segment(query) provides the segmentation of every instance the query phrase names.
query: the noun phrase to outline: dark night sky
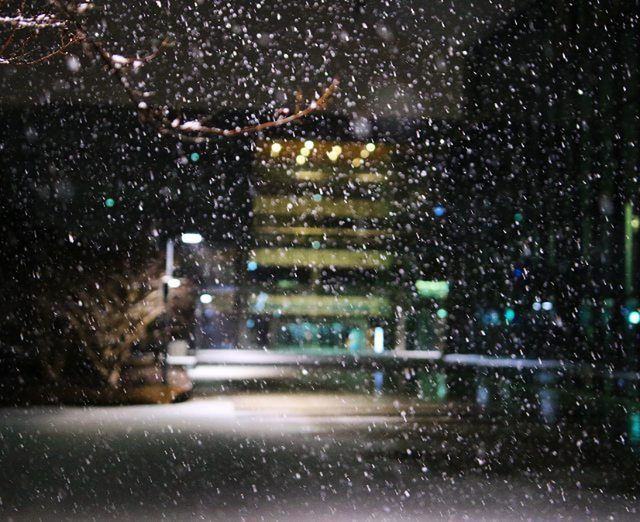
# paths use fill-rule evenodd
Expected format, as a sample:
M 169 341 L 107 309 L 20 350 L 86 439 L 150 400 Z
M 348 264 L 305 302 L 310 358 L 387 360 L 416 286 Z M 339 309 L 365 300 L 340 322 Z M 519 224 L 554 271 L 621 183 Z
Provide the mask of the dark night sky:
M 339 76 L 342 82 L 340 93 L 333 102 L 332 109 L 360 115 L 456 118 L 461 110 L 464 51 L 529 2 L 506 0 L 500 3 L 488 0 L 400 1 L 333 2 L 325 1 L 242 2 L 145 0 L 135 4 L 103 1 L 93 12 L 89 25 L 107 42 L 114 53 L 130 54 L 147 50 L 161 37 L 169 35 L 176 45 L 136 77 L 158 93 L 157 100 L 178 107 L 197 107 L 213 113 L 230 108 L 289 106 L 296 87 L 303 86 L 307 98 L 331 76 Z M 88 103 L 125 102 L 116 86 L 105 79 L 98 66 L 80 53 L 80 63 L 74 56 L 35 68 L 4 69 L 2 103 L 31 104 L 63 99 Z

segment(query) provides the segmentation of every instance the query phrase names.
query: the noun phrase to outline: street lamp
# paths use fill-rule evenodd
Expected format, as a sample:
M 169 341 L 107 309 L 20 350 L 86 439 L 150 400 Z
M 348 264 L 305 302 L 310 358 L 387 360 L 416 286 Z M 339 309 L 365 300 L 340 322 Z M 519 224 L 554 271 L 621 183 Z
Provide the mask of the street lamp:
M 203 239 L 202 235 L 198 233 L 189 232 L 187 233 L 182 233 L 181 238 L 182 242 L 186 244 L 197 244 L 201 243 Z
M 174 264 L 174 239 L 168 239 L 166 243 L 165 262 L 165 273 L 162 279 L 163 285 L 164 318 L 165 340 L 163 344 L 161 365 L 162 369 L 163 382 L 167 383 L 168 371 L 168 364 L 167 359 L 168 353 L 169 333 L 168 329 L 169 325 L 169 308 L 168 304 L 169 296 L 169 290 L 177 288 L 181 286 L 181 281 L 173 276 Z M 193 232 L 181 233 L 181 241 L 186 244 L 190 244 L 194 245 L 202 242 L 203 238 L 201 234 Z

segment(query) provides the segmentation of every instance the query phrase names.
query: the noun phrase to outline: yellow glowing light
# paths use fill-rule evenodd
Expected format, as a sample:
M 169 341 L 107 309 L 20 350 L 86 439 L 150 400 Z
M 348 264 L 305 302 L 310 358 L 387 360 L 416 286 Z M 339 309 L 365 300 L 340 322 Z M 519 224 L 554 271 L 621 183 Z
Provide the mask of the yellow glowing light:
M 374 151 L 376 147 L 374 143 L 367 143 L 365 147 L 365 148 L 369 153 L 374 152 Z
M 304 143 L 304 147 L 308 150 L 310 151 L 311 150 L 314 148 L 314 142 L 310 140 L 306 140 Z
M 360 151 L 360 157 L 364 159 L 368 158 L 370 154 L 370 152 L 365 148 Z
M 363 160 L 360 158 L 354 158 L 351 163 L 354 168 L 358 168 L 359 167 L 363 164 Z
M 307 157 L 311 154 L 311 150 L 307 148 L 302 148 L 300 151 L 300 155 Z
M 336 162 L 339 158 L 339 157 L 342 152 L 342 148 L 338 145 L 334 145 L 331 149 L 331 150 L 327 152 L 327 155 L 332 162 Z
M 272 152 L 277 154 L 281 152 L 282 148 L 282 146 L 280 143 L 274 142 L 271 146 L 271 150 Z
M 638 230 L 640 227 L 640 218 L 638 217 L 634 217 L 631 221 L 631 225 L 634 230 Z
M 296 158 L 296 163 L 299 165 L 303 165 L 306 163 L 307 159 L 305 156 L 299 155 Z

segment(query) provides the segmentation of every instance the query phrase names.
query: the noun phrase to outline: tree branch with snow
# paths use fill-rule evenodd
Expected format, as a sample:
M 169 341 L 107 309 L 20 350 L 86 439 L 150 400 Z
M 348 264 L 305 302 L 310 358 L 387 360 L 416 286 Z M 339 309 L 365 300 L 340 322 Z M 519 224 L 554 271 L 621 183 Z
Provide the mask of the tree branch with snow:
M 272 119 L 229 128 L 211 126 L 206 123 L 208 118 L 190 119 L 176 117 L 176 111 L 169 104 L 155 101 L 158 95 L 132 79 L 132 73 L 151 63 L 166 48 L 173 44 L 169 39 L 164 39 L 157 48 L 145 55 L 129 57 L 111 52 L 103 42 L 85 24 L 85 14 L 94 7 L 90 2 L 66 2 L 62 0 L 49 0 L 44 4 L 42 12 L 25 14 L 25 0 L 21 0 L 11 13 L 0 14 L 0 65 L 35 65 L 64 55 L 73 47 L 80 44 L 100 61 L 107 75 L 114 78 L 138 112 L 141 121 L 151 126 L 160 134 L 173 136 L 182 140 L 202 141 L 212 136 L 230 137 L 249 134 L 288 124 L 325 108 L 338 86 L 338 80 L 334 79 L 317 94 L 314 100 L 303 107 L 300 94 L 296 96 L 295 110 L 279 109 Z M 50 41 L 51 37 L 49 33 L 57 34 L 58 38 L 46 51 L 42 51 L 42 45 L 37 45 L 41 40 Z

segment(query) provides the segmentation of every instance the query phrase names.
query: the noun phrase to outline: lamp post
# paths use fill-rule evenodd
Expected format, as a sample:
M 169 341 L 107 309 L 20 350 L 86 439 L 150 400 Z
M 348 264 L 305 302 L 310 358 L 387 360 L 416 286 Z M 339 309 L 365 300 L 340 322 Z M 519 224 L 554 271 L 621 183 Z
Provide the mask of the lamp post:
M 173 279 L 174 259 L 174 242 L 171 238 L 166 241 L 165 262 L 165 274 L 163 280 L 164 326 L 164 341 L 162 345 L 161 362 L 162 379 L 164 384 L 167 384 L 168 372 L 168 355 L 169 333 L 169 308 L 168 304 L 169 298 L 170 281 Z
M 174 253 L 175 243 L 173 239 L 167 239 L 165 253 L 165 272 L 162 278 L 163 286 L 162 290 L 164 311 L 163 314 L 163 323 L 164 331 L 162 348 L 159 353 L 162 372 L 163 381 L 166 385 L 168 376 L 168 349 L 170 341 L 170 326 L 169 293 L 171 288 L 177 288 L 181 286 L 180 280 L 174 277 Z M 192 232 L 181 233 L 180 239 L 182 243 L 190 245 L 196 245 L 202 242 L 203 238 L 201 234 Z

